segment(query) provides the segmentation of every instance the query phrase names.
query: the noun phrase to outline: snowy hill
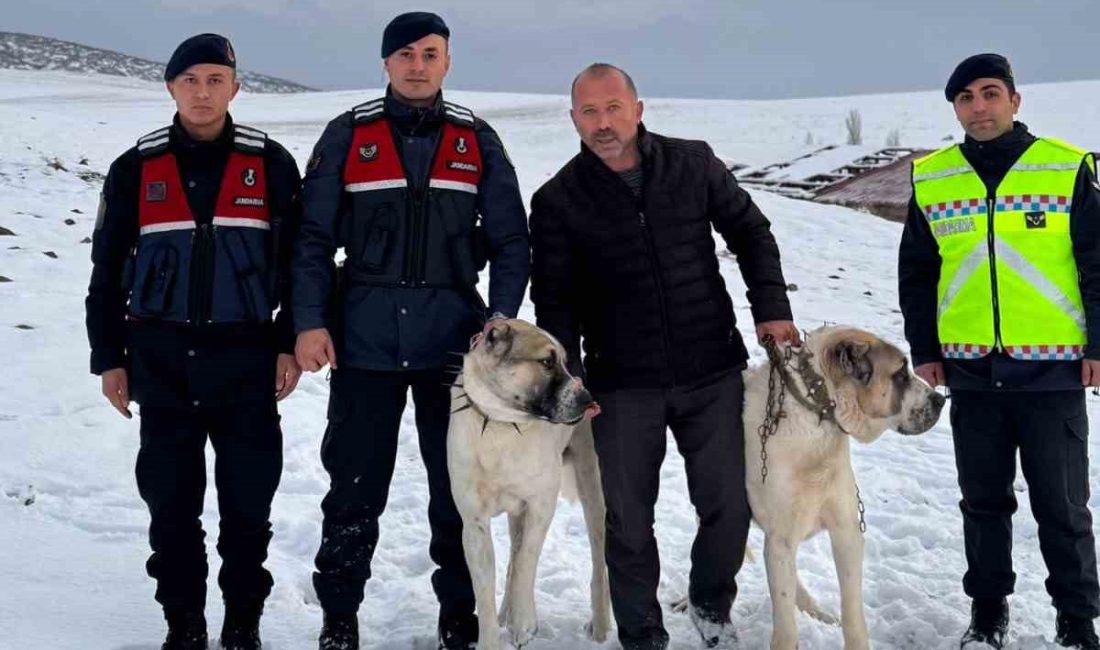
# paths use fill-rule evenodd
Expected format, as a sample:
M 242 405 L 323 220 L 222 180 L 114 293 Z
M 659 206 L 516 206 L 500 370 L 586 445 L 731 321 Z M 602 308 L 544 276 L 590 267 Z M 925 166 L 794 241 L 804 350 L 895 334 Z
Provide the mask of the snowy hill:
M 164 64 L 107 50 L 53 38 L 12 32 L 0 32 L 0 68 L 22 70 L 59 70 L 105 74 L 159 82 L 163 79 Z M 245 91 L 260 93 L 289 93 L 309 91 L 308 87 L 294 82 L 248 71 L 239 71 L 239 78 Z
M 5 376 L 0 405 L 0 649 L 156 650 L 164 626 L 144 569 L 148 516 L 134 484 L 133 463 L 138 444 L 138 422 L 122 420 L 99 394 L 99 379 L 89 375 L 82 305 L 90 269 L 88 237 L 92 232 L 102 173 L 137 137 L 168 122 L 174 107 L 161 85 L 120 77 L 0 70 L 0 228 L 0 267 L 0 344 Z M 966 623 L 969 604 L 960 586 L 964 560 L 951 436 L 946 415 L 930 433 L 909 439 L 888 432 L 877 444 L 854 449 L 854 464 L 867 510 L 865 589 L 871 637 L 877 650 L 953 649 Z M 825 321 L 856 324 L 903 345 L 895 285 L 896 248 L 901 226 L 846 209 L 803 202 L 759 192 L 753 196 L 774 224 L 798 324 L 810 330 Z M 808 130 L 816 143 L 844 142 L 843 117 L 850 108 L 862 110 L 866 142 L 882 142 L 891 129 L 901 128 L 904 146 L 936 146 L 959 129 L 938 91 L 907 94 L 762 102 L 656 99 L 646 102 L 646 124 L 657 132 L 709 140 L 722 157 L 759 165 L 805 153 Z M 314 648 L 321 617 L 309 579 L 320 535 L 320 502 L 328 483 L 318 457 L 329 389 L 323 374 L 305 376 L 296 393 L 282 404 L 285 463 L 273 510 L 274 533 L 269 564 L 277 581 L 262 624 L 266 649 Z M 427 491 L 410 407 L 403 420 L 398 460 L 375 562 L 360 617 L 366 649 L 432 650 L 436 608 L 429 582 Z M 516 165 L 525 200 L 578 149 L 565 96 L 448 92 L 448 99 L 468 106 L 495 126 Z M 587 544 L 580 507 L 562 503 L 547 539 L 537 584 L 542 631 L 529 650 L 616 648 L 586 642 L 582 627 L 587 617 Z M 269 132 L 304 163 L 328 119 L 381 91 L 244 95 L 232 105 L 235 118 Z M 1053 613 L 1043 586 L 1045 574 L 1023 480 L 1015 486 L 1021 503 L 1014 527 L 1017 592 L 1012 598 L 1013 650 L 1053 649 Z M 1037 131 L 1100 150 L 1100 81 L 1023 87 L 1023 120 Z M 655 525 L 662 558 L 661 600 L 666 603 L 686 593 L 694 514 L 688 500 L 682 462 L 670 440 Z M 767 649 L 772 617 L 762 560 L 743 568 L 733 617 L 746 650 Z M 803 578 L 825 607 L 838 612 L 839 597 L 827 538 L 806 543 L 799 557 Z M 735 261 L 723 253 L 720 264 L 735 302 L 741 332 L 751 341 L 752 321 Z M 826 650 L 842 647 L 841 630 L 799 617 L 803 649 Z M 665 612 L 674 650 L 696 649 L 700 644 L 686 617 Z M 211 490 L 206 499 L 211 576 L 216 575 L 216 501 Z M 219 629 L 223 609 L 212 577 L 207 613 L 212 632 Z M 494 528 L 498 550 L 508 543 L 503 519 Z M 1100 421 L 1100 402 L 1088 398 L 1093 423 Z M 749 544 L 761 548 L 760 531 L 753 531 Z M 1094 458 L 1100 451 L 1095 435 L 1090 443 Z M 520 316 L 534 317 L 528 302 Z

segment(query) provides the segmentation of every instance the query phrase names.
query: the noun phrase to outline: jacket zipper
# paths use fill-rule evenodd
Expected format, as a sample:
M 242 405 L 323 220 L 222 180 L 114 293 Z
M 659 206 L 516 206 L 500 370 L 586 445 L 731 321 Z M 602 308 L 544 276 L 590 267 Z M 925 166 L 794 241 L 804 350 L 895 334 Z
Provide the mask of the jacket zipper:
M 193 234 L 194 242 L 192 248 L 193 264 L 197 264 L 197 270 L 192 278 L 193 284 L 189 292 L 190 303 L 188 321 L 193 324 L 201 324 L 210 322 L 212 273 L 213 260 L 212 249 L 212 236 L 214 228 L 212 224 L 202 224 L 197 226 Z
M 989 257 L 991 284 L 991 297 L 993 313 L 993 320 L 995 341 L 994 348 L 995 352 L 1002 352 L 1004 348 L 1002 342 L 1000 326 L 999 297 L 996 269 L 996 262 L 994 221 L 995 196 L 987 196 L 987 242 Z
M 643 210 L 638 210 L 639 223 L 651 262 L 651 268 L 658 294 L 659 310 L 662 326 L 662 332 L 666 362 L 671 372 L 671 351 L 672 347 L 670 337 L 666 298 L 659 265 L 651 232 Z M 675 373 L 673 373 L 673 384 L 675 384 Z

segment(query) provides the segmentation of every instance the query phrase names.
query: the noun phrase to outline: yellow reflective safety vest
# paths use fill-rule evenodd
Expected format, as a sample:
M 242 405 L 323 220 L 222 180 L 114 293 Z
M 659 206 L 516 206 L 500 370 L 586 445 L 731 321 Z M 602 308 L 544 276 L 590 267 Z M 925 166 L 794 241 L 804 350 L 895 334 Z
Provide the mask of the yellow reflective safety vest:
M 942 260 L 937 295 L 937 324 L 943 357 L 959 359 L 977 358 L 1002 350 L 1015 358 L 1025 360 L 1071 360 L 1083 357 L 1087 329 L 1070 234 L 1073 192 L 1082 160 L 1095 170 L 1095 160 L 1086 151 L 1054 139 L 1038 138 L 1012 167 L 992 194 L 955 144 L 913 162 L 914 199 L 929 223 Z

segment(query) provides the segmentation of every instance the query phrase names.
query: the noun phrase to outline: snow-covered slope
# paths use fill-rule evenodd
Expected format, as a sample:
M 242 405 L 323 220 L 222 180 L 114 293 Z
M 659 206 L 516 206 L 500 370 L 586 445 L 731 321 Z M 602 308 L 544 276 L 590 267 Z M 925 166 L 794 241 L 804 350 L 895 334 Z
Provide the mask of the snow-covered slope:
M 88 246 L 102 173 L 139 135 L 167 123 L 173 108 L 161 86 L 129 79 L 50 72 L 0 71 L 0 225 L 16 234 L 0 237 L 0 300 L 0 349 L 5 369 L 0 401 L 0 650 L 51 648 L 78 650 L 156 650 L 163 626 L 145 570 L 147 515 L 132 479 L 138 424 L 120 419 L 99 394 L 98 379 L 88 374 L 82 307 L 90 267 Z M 866 597 L 871 635 L 878 649 L 952 648 L 966 623 L 968 603 L 959 585 L 964 561 L 951 439 L 946 417 L 931 433 L 911 439 L 889 433 L 873 446 L 856 448 L 853 457 L 867 509 Z M 774 223 L 799 325 L 810 329 L 826 321 L 860 325 L 902 345 L 902 322 L 896 306 L 895 255 L 900 226 L 852 211 L 757 193 L 754 197 Z M 806 131 L 819 143 L 842 142 L 845 111 L 860 108 L 867 140 L 884 140 L 890 129 L 901 128 L 903 145 L 934 146 L 958 129 L 938 91 L 895 95 L 765 102 L 656 100 L 646 103 L 646 123 L 657 132 L 708 139 L 725 158 L 761 165 L 805 152 Z M 322 375 L 309 375 L 284 405 L 285 469 L 274 507 L 270 566 L 277 582 L 262 626 L 268 649 L 291 650 L 313 647 L 321 619 L 309 578 L 320 534 L 320 502 L 328 482 L 318 459 L 328 387 Z M 361 620 L 366 648 L 431 650 L 436 608 L 428 580 L 432 567 L 427 550 L 427 492 L 410 409 L 403 422 L 397 467 Z M 454 92 L 447 97 L 474 109 L 498 129 L 517 167 L 525 199 L 577 150 L 566 97 Z M 530 645 L 531 650 L 593 648 L 581 630 L 587 616 L 587 545 L 580 508 L 562 503 L 547 541 L 537 584 L 543 636 Z M 270 132 L 304 163 L 324 124 L 339 112 L 378 94 L 376 90 L 272 96 L 244 95 L 233 106 L 236 118 Z M 1015 530 L 1018 583 L 1013 605 L 1014 650 L 1052 647 L 1053 617 L 1023 481 Z M 1024 119 L 1037 131 L 1100 149 L 1099 82 L 1024 87 Z M 687 498 L 683 466 L 671 443 L 655 525 L 662 555 L 662 601 L 685 594 L 695 517 Z M 745 564 L 733 616 L 747 650 L 767 648 L 771 613 L 762 562 Z M 824 604 L 836 612 L 839 602 L 828 541 L 820 537 L 805 545 L 799 559 L 805 581 Z M 800 617 L 804 649 L 841 648 L 840 631 Z M 751 320 L 735 262 L 723 255 L 722 270 L 735 297 L 742 334 L 751 337 Z M 699 647 L 687 618 L 669 613 L 665 617 L 677 650 Z M 220 599 L 212 578 L 208 611 L 212 632 L 221 624 Z M 207 532 L 217 532 L 213 492 L 204 521 Z M 503 519 L 495 529 L 498 549 L 507 544 Z M 1095 398 L 1089 398 L 1090 414 L 1100 416 Z M 219 563 L 211 543 L 212 576 Z
M 153 61 L 68 41 L 35 35 L 0 31 L 0 69 L 33 70 L 61 70 L 76 72 L 104 74 L 160 82 L 164 71 L 164 63 Z M 288 93 L 310 91 L 309 87 L 290 81 L 257 73 L 241 70 L 238 75 L 245 90 L 262 93 Z

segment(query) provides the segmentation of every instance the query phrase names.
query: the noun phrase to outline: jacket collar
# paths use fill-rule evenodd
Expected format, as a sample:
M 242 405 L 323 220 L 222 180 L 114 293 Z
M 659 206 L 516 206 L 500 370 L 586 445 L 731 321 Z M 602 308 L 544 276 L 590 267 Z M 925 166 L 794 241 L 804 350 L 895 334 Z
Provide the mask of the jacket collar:
M 411 135 L 423 129 L 438 127 L 443 121 L 443 99 L 442 90 L 438 93 L 432 105 L 427 107 L 417 107 L 406 104 L 393 95 L 391 86 L 387 86 L 384 102 L 384 110 L 387 117 L 398 129 Z
M 234 124 L 231 115 L 227 114 L 225 126 L 217 138 L 211 141 L 202 141 L 192 138 L 183 126 L 177 113 L 173 119 L 171 137 L 173 144 L 178 150 L 188 152 L 203 152 L 230 146 L 233 140 Z

